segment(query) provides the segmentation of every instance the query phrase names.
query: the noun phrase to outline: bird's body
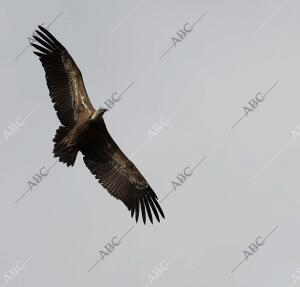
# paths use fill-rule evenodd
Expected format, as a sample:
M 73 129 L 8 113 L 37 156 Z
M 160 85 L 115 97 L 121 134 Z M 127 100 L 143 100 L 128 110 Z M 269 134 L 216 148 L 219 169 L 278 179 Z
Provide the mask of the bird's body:
M 92 119 L 95 113 L 88 115 L 90 114 L 85 113 L 80 117 L 72 128 L 69 128 L 62 126 L 58 128 L 56 135 L 54 139 L 55 144 L 54 147 L 54 155 L 57 157 L 68 166 L 70 165 L 74 165 L 78 151 L 87 151 L 90 147 L 97 142 L 99 145 L 99 141 L 104 140 L 104 138 L 98 135 L 102 135 L 105 130 L 105 124 L 103 118 Z
M 39 37 L 33 36 L 36 41 L 42 45 L 31 44 L 40 52 L 33 52 L 38 56 L 45 70 L 47 83 L 52 101 L 58 117 L 62 125 L 58 129 L 54 138 L 54 156 L 59 158 L 59 160 L 69 166 L 74 166 L 78 152 L 82 153 L 85 164 L 100 182 L 102 186 L 108 190 L 110 194 L 123 202 L 131 212 L 131 216 L 135 215 L 136 221 L 138 221 L 140 210 L 145 224 L 146 220 L 146 213 L 152 223 L 153 222 L 152 211 L 159 222 L 160 220 L 159 215 L 164 217 L 163 212 L 157 200 L 157 196 L 148 183 L 136 167 L 126 156 L 121 150 L 112 138 L 107 129 L 102 115 L 108 110 L 102 109 L 95 110 L 90 101 L 85 88 L 81 73 L 74 61 L 62 44 L 47 30 L 39 25 L 39 30 L 35 30 Z

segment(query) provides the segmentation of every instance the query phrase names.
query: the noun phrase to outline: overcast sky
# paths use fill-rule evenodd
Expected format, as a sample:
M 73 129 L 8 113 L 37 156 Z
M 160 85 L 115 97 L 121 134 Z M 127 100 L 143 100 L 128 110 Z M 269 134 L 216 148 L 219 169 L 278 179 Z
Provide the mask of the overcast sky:
M 296 286 L 300 259 L 300 184 L 298 180 L 300 173 L 300 3 L 296 1 L 273 0 L 185 1 L 170 0 L 160 1 L 140 0 L 81 1 L 75 0 L 29 1 L 0 0 L 0 67 L 1 85 L 0 126 L 1 177 L 0 208 L 0 286 L 87 286 L 218 286 L 227 287 L 268 286 Z M 90 99 L 95 107 L 109 107 L 104 117 L 112 137 L 136 165 L 161 199 L 166 220 L 152 225 L 135 224 L 125 206 L 104 190 L 85 166 L 81 154 L 72 168 L 56 162 L 52 154 L 54 135 L 59 123 L 50 100 L 41 64 L 28 45 L 32 32 L 41 24 L 48 28 L 65 46 L 81 70 Z

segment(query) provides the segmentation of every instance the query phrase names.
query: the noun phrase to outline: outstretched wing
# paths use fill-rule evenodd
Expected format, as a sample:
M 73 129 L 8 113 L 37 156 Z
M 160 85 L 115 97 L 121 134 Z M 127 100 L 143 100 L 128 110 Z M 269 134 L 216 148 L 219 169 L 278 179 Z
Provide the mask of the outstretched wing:
M 78 67 L 64 46 L 46 29 L 41 26 L 38 26 L 40 30 L 36 30 L 37 36 L 32 36 L 40 45 L 32 43 L 30 44 L 40 52 L 34 52 L 39 58 L 45 70 L 45 75 L 51 98 L 60 121 L 65 127 L 73 127 L 81 113 L 87 113 L 91 114 L 95 111 L 87 95 L 81 73 Z
M 93 144 L 87 150 L 83 150 L 85 164 L 109 193 L 116 198 L 121 200 L 131 212 L 131 217 L 135 216 L 136 221 L 137 223 L 141 211 L 143 222 L 146 223 L 146 213 L 153 224 L 152 211 L 159 222 L 160 220 L 159 213 L 164 219 L 164 214 L 158 202 L 158 198 L 148 183 L 132 162 L 124 154 L 110 136 L 105 128 L 105 134 L 100 136 L 106 139 Z

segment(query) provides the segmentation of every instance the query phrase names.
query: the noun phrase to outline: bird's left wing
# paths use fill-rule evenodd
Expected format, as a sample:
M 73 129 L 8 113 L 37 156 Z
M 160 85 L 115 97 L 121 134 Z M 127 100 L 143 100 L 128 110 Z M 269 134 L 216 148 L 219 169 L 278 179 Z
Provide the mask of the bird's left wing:
M 36 30 L 37 36 L 32 36 L 39 44 L 32 43 L 30 44 L 38 50 L 34 52 L 39 58 L 45 70 L 45 75 L 51 98 L 60 121 L 65 126 L 71 128 L 75 125 L 81 113 L 86 113 L 91 114 L 95 111 L 90 101 L 85 88 L 81 72 L 72 58 L 66 49 L 48 30 L 41 26 L 38 26 L 40 30 Z
M 124 203 L 131 212 L 131 216 L 135 216 L 137 222 L 141 211 L 143 222 L 146 223 L 146 213 L 153 224 L 152 211 L 158 221 L 160 221 L 159 214 L 164 218 L 164 214 L 158 202 L 157 196 L 148 183 L 132 162 L 126 157 L 107 132 L 106 143 L 101 143 L 93 145 L 88 150 L 83 151 L 84 157 L 84 161 L 86 165 L 99 181 L 104 188 L 107 189 L 110 194 Z

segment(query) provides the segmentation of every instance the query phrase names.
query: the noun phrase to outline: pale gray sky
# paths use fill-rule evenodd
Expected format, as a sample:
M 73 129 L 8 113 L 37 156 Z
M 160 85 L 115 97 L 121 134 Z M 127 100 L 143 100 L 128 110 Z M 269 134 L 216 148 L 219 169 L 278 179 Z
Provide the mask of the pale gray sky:
M 120 0 L 102 1 L 36 1 L 0 0 L 1 64 L 0 68 L 2 103 L 0 110 L 1 191 L 0 196 L 0 285 L 7 286 L 135 286 L 240 286 L 293 286 L 300 263 L 300 192 L 298 180 L 300 172 L 300 108 L 300 27 L 300 2 L 279 0 L 179 1 Z M 133 160 L 161 199 L 172 190 L 172 180 L 181 183 L 162 203 L 167 218 L 160 224 L 135 225 L 124 205 L 110 196 L 97 182 L 84 165 L 80 155 L 73 169 L 54 161 L 52 140 L 59 123 L 49 98 L 42 67 L 30 48 L 27 39 L 38 25 L 51 23 L 50 30 L 65 45 L 80 68 L 91 100 L 95 107 L 103 106 L 116 92 L 122 99 L 104 116 L 109 130 L 118 144 Z M 259 248 L 232 273 L 231 272 L 245 257 L 244 251 L 251 251 L 248 246 L 276 229 Z M 29 191 L 28 183 L 35 174 L 51 168 L 49 175 Z M 109 243 L 122 239 L 121 243 L 89 272 Z M 206 158 L 182 184 L 177 176 L 196 165 Z M 203 16 L 185 38 L 176 35 L 177 31 L 194 23 Z M 172 36 L 177 38 L 176 45 L 160 58 L 172 44 Z M 266 94 L 265 99 L 257 104 L 252 100 Z M 244 117 L 244 106 L 253 109 Z

